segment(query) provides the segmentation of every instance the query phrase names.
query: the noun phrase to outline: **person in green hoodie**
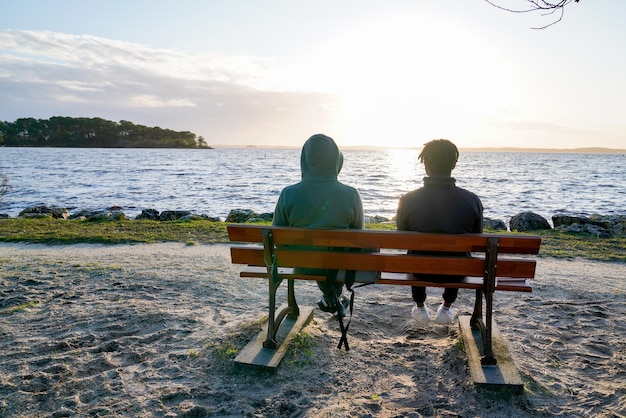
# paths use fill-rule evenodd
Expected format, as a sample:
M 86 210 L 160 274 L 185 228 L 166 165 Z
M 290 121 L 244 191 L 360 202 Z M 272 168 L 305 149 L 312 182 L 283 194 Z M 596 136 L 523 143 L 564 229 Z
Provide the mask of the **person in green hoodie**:
M 339 182 L 337 178 L 343 164 L 343 155 L 332 138 L 322 134 L 317 134 L 310 137 L 303 146 L 300 159 L 301 171 L 301 182 L 285 187 L 281 192 L 274 212 L 273 225 L 318 229 L 363 229 L 364 225 L 363 205 L 359 193 L 355 188 Z M 342 295 L 343 283 L 317 282 L 323 296 L 317 305 L 322 311 L 334 313 L 341 309 L 337 305 L 338 299 L 344 310 L 349 301 Z

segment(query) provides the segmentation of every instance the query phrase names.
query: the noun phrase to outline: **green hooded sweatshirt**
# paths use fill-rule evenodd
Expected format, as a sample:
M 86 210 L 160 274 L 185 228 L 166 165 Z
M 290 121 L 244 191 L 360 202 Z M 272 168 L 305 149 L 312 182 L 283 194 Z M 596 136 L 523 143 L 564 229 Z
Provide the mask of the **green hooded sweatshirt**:
M 280 194 L 274 213 L 273 224 L 277 226 L 330 229 L 362 229 L 364 225 L 364 218 L 362 202 L 357 190 L 338 181 L 337 177 L 342 167 L 343 161 L 343 156 L 333 139 L 322 134 L 316 134 L 309 138 L 303 146 L 300 159 L 302 176 L 302 180 L 298 183 L 285 187 Z

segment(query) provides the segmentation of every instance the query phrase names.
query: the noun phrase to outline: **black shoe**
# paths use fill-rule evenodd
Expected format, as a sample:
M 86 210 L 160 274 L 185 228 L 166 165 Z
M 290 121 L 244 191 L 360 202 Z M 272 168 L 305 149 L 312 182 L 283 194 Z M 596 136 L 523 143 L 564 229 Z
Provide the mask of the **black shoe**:
M 350 300 L 344 296 L 341 296 L 339 302 L 339 309 L 337 309 L 337 312 L 338 316 L 343 317 L 341 318 L 345 317 L 350 304 Z
M 320 310 L 324 312 L 333 313 L 337 312 L 337 307 L 333 304 L 329 303 L 323 296 L 317 304 Z

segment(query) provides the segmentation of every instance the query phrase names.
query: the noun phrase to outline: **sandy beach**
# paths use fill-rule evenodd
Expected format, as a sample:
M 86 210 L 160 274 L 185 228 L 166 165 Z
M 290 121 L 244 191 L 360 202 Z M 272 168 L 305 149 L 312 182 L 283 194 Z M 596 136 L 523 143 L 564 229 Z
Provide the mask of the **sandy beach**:
M 54 246 L 0 243 L 0 417 L 204 417 L 526 417 L 549 416 L 578 417 L 626 417 L 626 264 L 539 258 L 533 294 L 497 293 L 494 316 L 526 385 L 523 395 L 477 388 L 472 384 L 457 325 L 420 327 L 410 320 L 411 299 L 408 287 L 368 286 L 357 290 L 348 352 L 336 349 L 340 331 L 336 319 L 318 310 L 302 338 L 292 347 L 275 374 L 233 365 L 233 354 L 256 335 L 266 314 L 267 292 L 265 280 L 238 278 L 239 266 L 231 264 L 227 245 L 164 244 Z M 313 306 L 319 296 L 315 283 L 296 283 L 298 303 Z M 470 314 L 474 293 L 462 290 L 455 306 L 457 314 Z M 435 310 L 440 302 L 440 289 L 429 289 L 428 305 Z

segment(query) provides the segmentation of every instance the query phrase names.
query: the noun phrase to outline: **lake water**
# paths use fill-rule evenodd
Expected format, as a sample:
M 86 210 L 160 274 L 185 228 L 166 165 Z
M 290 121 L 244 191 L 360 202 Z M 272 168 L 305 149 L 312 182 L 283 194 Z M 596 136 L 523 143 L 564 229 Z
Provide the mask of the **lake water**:
M 15 217 L 26 207 L 37 204 L 69 208 L 70 212 L 120 206 L 128 217 L 133 217 L 148 207 L 157 210 L 190 210 L 211 216 L 225 218 L 231 209 L 242 208 L 261 212 L 272 212 L 280 189 L 300 180 L 299 149 L 230 148 L 206 150 L 152 149 L 18 148 L 0 148 L 0 172 L 7 175 L 13 188 L 0 203 L 0 212 Z M 457 179 L 457 185 L 475 192 L 483 201 L 485 217 L 504 220 L 507 224 L 511 216 L 529 210 L 539 214 L 550 221 L 553 214 L 607 215 L 626 214 L 626 155 L 616 154 L 462 152 L 453 176 Z M 339 180 L 355 187 L 361 194 L 366 215 L 393 218 L 400 196 L 421 185 L 425 174 L 416 150 L 350 150 L 344 150 L 344 164 Z

